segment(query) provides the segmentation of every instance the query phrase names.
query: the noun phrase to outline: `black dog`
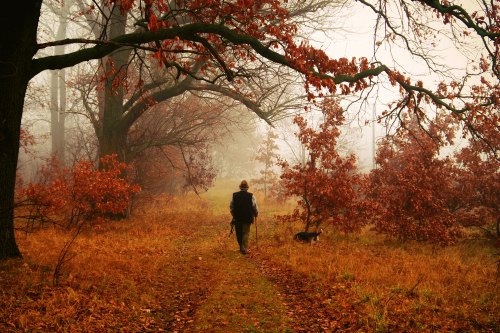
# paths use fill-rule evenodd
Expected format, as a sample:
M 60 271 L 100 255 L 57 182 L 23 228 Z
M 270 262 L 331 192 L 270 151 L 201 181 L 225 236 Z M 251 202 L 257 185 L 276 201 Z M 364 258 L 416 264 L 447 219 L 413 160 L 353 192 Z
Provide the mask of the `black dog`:
M 324 231 L 321 229 L 317 232 L 300 232 L 294 235 L 294 240 L 301 241 L 307 243 L 313 243 L 318 241 L 319 239 L 319 235 Z

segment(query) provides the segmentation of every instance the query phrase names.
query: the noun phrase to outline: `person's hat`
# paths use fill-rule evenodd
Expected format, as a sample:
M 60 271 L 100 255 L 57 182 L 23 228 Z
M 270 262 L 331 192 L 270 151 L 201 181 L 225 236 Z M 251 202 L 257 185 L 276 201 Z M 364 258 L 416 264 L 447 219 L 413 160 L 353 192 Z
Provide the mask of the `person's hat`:
M 240 189 L 248 189 L 249 187 L 249 186 L 246 180 L 242 180 L 239 186 Z

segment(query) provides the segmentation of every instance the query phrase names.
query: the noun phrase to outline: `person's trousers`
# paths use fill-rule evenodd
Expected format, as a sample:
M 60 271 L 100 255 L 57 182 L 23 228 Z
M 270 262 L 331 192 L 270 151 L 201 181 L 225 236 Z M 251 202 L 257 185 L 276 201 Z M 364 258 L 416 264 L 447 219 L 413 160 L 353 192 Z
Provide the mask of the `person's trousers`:
M 245 251 L 248 249 L 248 245 L 250 232 L 251 223 L 240 222 L 236 221 L 235 226 L 236 235 L 238 244 L 239 244 L 240 250 L 241 251 Z

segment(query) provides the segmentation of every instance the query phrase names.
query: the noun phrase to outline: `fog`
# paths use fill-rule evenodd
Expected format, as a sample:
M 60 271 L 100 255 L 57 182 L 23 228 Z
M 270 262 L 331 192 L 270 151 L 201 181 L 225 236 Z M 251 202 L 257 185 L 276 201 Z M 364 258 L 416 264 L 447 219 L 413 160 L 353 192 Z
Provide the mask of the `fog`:
M 323 50 L 332 58 L 366 57 L 371 61 L 379 61 L 395 68 L 402 68 L 405 74 L 434 86 L 442 77 L 429 69 L 425 59 L 410 54 L 404 45 L 393 44 L 389 47 L 384 43 L 382 47 L 378 47 L 378 41 L 383 37 L 381 32 L 376 30 L 376 17 L 367 9 L 341 8 L 343 15 L 336 15 L 339 19 L 331 22 L 330 26 L 317 31 L 304 31 L 311 45 Z M 300 159 L 301 148 L 295 136 L 297 129 L 291 122 L 293 115 L 304 113 L 302 108 L 286 110 L 287 116 L 283 119 L 272 122 L 272 126 L 255 115 L 250 117 L 252 123 L 245 127 L 237 126 L 230 128 L 210 144 L 215 162 L 215 168 L 221 177 L 244 177 L 245 173 L 253 178 L 258 174 L 260 165 L 255 161 L 255 152 L 268 130 L 272 129 L 278 134 L 279 157 L 292 161 Z M 358 156 L 360 169 L 365 172 L 375 167 L 374 158 L 377 142 L 388 133 L 392 133 L 399 125 L 397 121 L 387 122 L 385 118 L 377 122 L 377 117 L 387 110 L 389 104 L 397 95 L 397 89 L 383 81 L 373 86 L 368 95 L 364 93 L 354 96 L 338 96 L 346 113 L 347 122 L 343 129 L 339 147 L 345 152 L 353 152 Z M 21 152 L 20 161 L 21 168 L 26 176 L 31 177 L 44 158 L 48 157 L 53 150 L 50 141 L 51 135 L 49 101 L 50 82 L 49 73 L 43 73 L 36 78 L 31 88 L 23 121 L 24 126 L 36 137 L 37 145 L 30 147 L 30 153 Z M 69 153 L 67 160 L 96 157 L 98 153 L 94 130 L 75 93 L 69 92 L 67 97 L 70 105 L 67 109 L 68 117 L 65 124 L 66 140 L 65 147 Z M 453 76 L 462 74 L 469 64 L 468 59 L 472 59 L 476 56 L 471 49 L 465 49 L 465 54 L 458 52 L 448 36 L 438 35 L 432 43 L 435 47 L 428 49 L 435 62 L 432 64 L 438 69 L 448 67 L 454 69 L 441 75 Z M 314 128 L 320 120 L 320 116 L 312 112 L 307 117 Z M 68 80 L 78 74 L 78 69 L 67 73 Z M 304 94 L 295 87 L 291 90 L 297 95 Z M 254 112 L 239 105 L 239 110 L 245 109 L 250 115 Z

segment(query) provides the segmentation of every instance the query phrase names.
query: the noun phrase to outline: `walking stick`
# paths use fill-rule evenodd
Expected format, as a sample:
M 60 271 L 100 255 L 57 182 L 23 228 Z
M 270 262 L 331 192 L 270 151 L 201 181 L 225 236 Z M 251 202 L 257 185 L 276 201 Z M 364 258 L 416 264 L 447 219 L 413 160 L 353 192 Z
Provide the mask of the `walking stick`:
M 255 227 L 256 237 L 256 248 L 259 249 L 258 244 L 258 233 L 257 222 L 257 218 L 255 215 L 254 220 Z

